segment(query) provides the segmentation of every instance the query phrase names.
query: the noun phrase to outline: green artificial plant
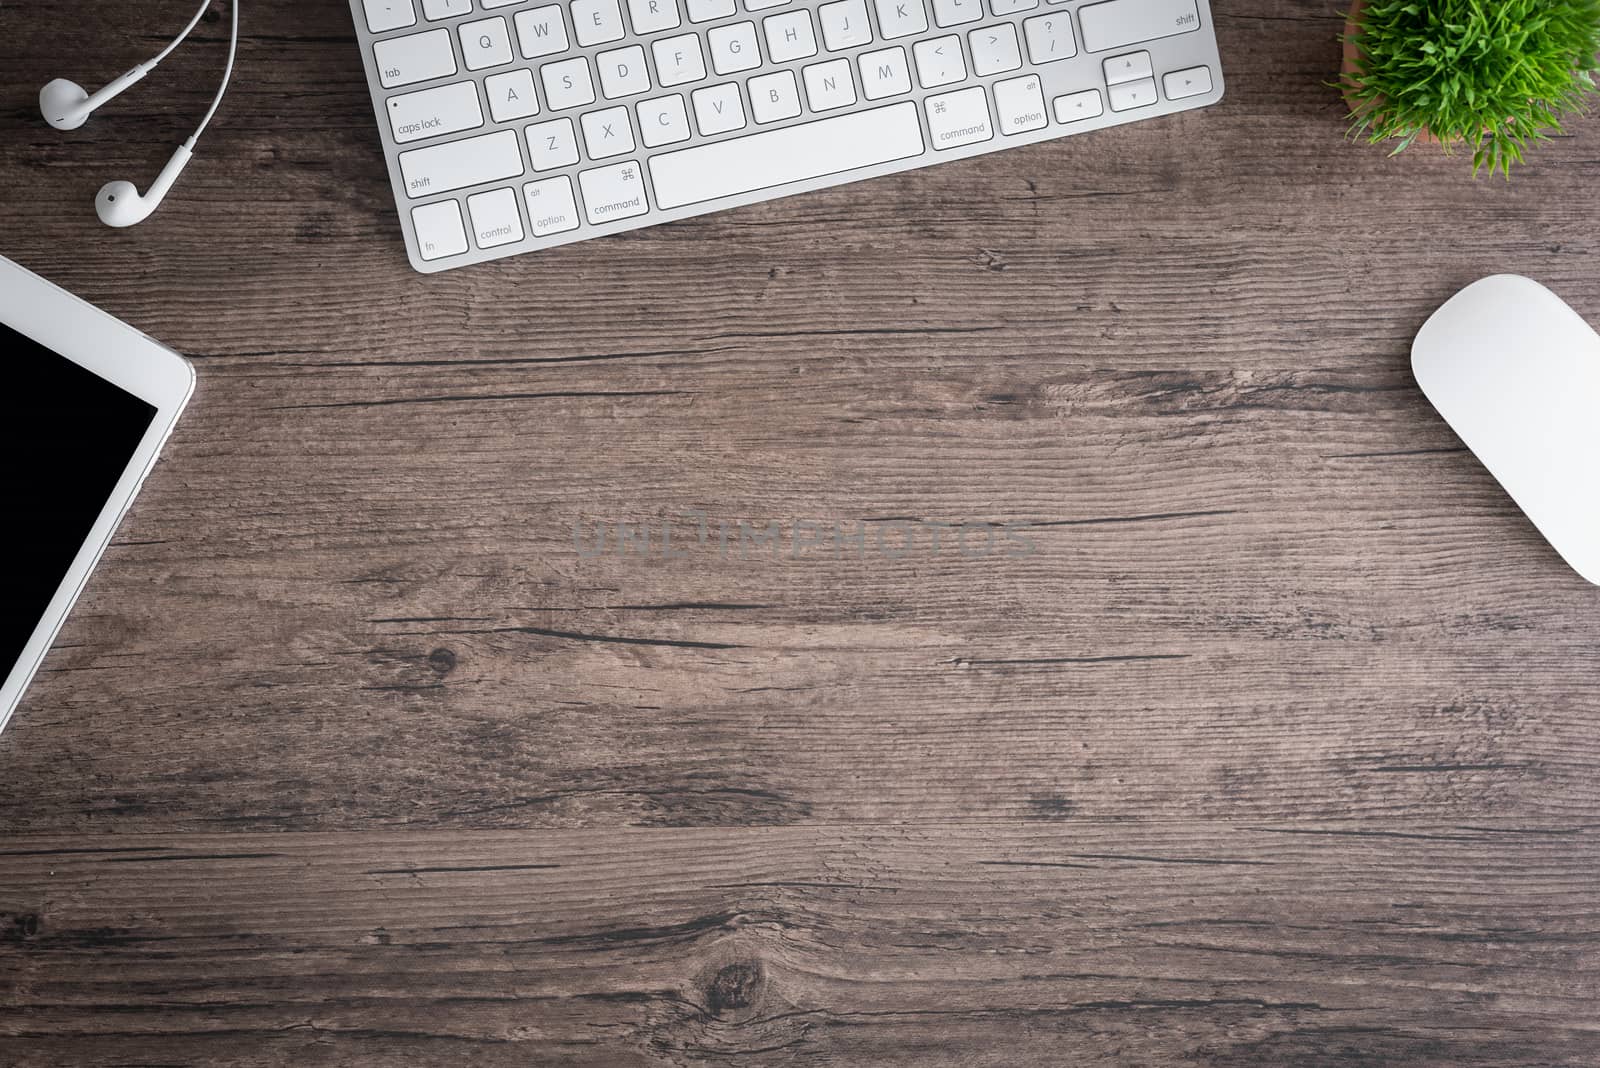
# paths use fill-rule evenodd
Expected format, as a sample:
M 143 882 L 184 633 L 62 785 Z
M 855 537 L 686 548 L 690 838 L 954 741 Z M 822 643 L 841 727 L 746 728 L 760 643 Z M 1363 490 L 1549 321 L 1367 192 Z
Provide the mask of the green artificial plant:
M 1585 94 L 1593 88 L 1600 37 L 1600 0 L 1370 0 L 1351 11 L 1347 36 L 1347 66 L 1341 86 L 1351 107 L 1352 136 L 1366 135 L 1371 142 L 1397 141 L 1396 154 L 1422 138 L 1438 139 L 1447 149 L 1462 142 L 1472 148 L 1475 174 L 1484 169 L 1509 176 L 1511 164 L 1523 162 L 1526 147 L 1562 130 L 1561 117 L 1582 109 Z

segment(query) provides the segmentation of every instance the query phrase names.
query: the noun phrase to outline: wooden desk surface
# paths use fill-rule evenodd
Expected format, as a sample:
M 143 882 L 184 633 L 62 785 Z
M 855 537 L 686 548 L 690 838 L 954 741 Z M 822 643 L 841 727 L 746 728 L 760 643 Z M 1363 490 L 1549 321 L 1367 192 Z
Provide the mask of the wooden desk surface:
M 31 100 L 49 76 L 99 81 L 155 50 L 185 4 L 5 6 L 2 251 L 188 354 L 201 376 L 195 401 L 0 747 L 0 1062 L 11 1064 L 575 1065 L 824 1064 L 985 1065 L 1594 1065 L 1600 1021 L 1600 594 L 1564 567 L 1423 401 L 1408 372 L 1409 340 L 1428 313 L 1462 284 L 1497 270 L 1532 274 L 1600 320 L 1600 119 L 1578 121 L 1508 185 L 1425 150 L 1399 160 L 1341 139 L 1335 6 L 1305 0 L 1217 4 L 1230 93 L 1221 107 L 423 279 L 407 268 L 344 4 L 249 4 L 237 83 L 195 162 L 158 217 L 126 234 L 97 226 L 90 199 L 112 177 L 146 183 L 205 106 L 221 59 L 220 11 L 169 65 L 74 136 L 44 128 Z M 673 555 L 614 548 L 621 522 L 674 527 Z

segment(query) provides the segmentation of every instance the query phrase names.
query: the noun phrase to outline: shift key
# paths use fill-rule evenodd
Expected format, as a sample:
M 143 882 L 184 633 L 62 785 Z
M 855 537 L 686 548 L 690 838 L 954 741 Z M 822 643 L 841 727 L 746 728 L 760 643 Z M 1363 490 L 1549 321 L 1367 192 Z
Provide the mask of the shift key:
M 1079 11 L 1079 19 L 1085 50 L 1089 52 L 1103 51 L 1195 31 L 1202 25 L 1195 0 L 1110 0 L 1082 7 Z
M 524 170 L 517 134 L 513 129 L 404 152 L 398 156 L 408 197 L 417 198 L 490 182 L 501 181 L 521 176 Z

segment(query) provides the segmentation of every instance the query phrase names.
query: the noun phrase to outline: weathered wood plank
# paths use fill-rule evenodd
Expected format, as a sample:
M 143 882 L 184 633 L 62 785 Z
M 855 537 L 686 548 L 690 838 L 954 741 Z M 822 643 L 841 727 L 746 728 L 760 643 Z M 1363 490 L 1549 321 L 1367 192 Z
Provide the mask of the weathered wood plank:
M 1466 818 L 1485 809 L 1534 819 L 1592 811 L 1595 800 L 1593 613 L 1600 596 L 1569 573 L 1395 373 L 1363 377 L 1075 374 L 1040 387 L 994 379 L 964 396 L 954 384 L 797 398 L 790 413 L 807 435 L 755 425 L 745 448 L 717 428 L 740 425 L 736 397 L 684 407 L 685 426 L 660 411 L 661 438 L 634 442 L 596 399 L 478 401 L 420 443 L 395 438 L 394 405 L 266 414 L 201 407 L 219 442 L 251 442 L 261 477 L 241 484 L 234 445 L 178 443 L 71 624 L 36 693 L 5 739 L 16 775 L 0 786 L 14 828 L 176 827 L 346 825 L 369 818 L 439 824 L 736 823 L 1029 814 L 1039 798 L 1069 797 L 1085 816 L 1342 816 L 1360 812 Z M 958 544 L 956 531 L 890 525 L 889 519 L 1026 524 L 1027 555 Z M 779 525 L 780 543 L 699 543 L 694 508 L 716 520 Z M 801 521 L 864 529 L 865 547 L 816 545 Z M 616 522 L 652 523 L 654 548 L 617 552 Z M 682 559 L 663 559 L 660 523 L 673 525 Z M 586 557 L 603 523 L 612 551 Z M 51 774 L 67 751 L 78 774 Z M 940 414 L 897 418 L 894 406 Z M 1017 412 L 990 416 L 999 397 Z
M 17 1065 L 159 1062 L 342 1064 L 426 1063 L 706 1065 L 740 1054 L 748 1063 L 901 1064 L 1591 1064 L 1595 1040 L 1594 884 L 1600 841 L 1592 827 L 1368 821 L 1358 825 L 986 824 L 589 832 L 394 832 L 13 838 L 3 859 L 10 876 L 0 894 L 0 1058 Z

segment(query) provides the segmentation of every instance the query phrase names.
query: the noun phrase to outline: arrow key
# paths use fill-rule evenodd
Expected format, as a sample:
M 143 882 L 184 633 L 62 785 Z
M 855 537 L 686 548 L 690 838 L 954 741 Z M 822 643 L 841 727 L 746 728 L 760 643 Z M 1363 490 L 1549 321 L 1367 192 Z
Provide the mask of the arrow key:
M 1140 81 L 1120 83 L 1109 87 L 1108 93 L 1112 110 L 1120 112 L 1150 106 L 1157 102 L 1156 85 L 1154 79 L 1145 79 Z
M 1213 85 L 1211 73 L 1208 67 L 1201 66 L 1165 74 L 1163 81 L 1166 97 L 1170 100 L 1175 100 L 1208 94 L 1212 91 Z
M 1113 85 L 1153 78 L 1153 70 L 1149 53 L 1142 51 L 1106 59 L 1103 65 L 1107 85 Z
M 1098 89 L 1090 89 L 1081 92 L 1055 97 L 1052 103 L 1056 121 L 1065 124 L 1100 117 L 1103 113 L 1103 100 Z

